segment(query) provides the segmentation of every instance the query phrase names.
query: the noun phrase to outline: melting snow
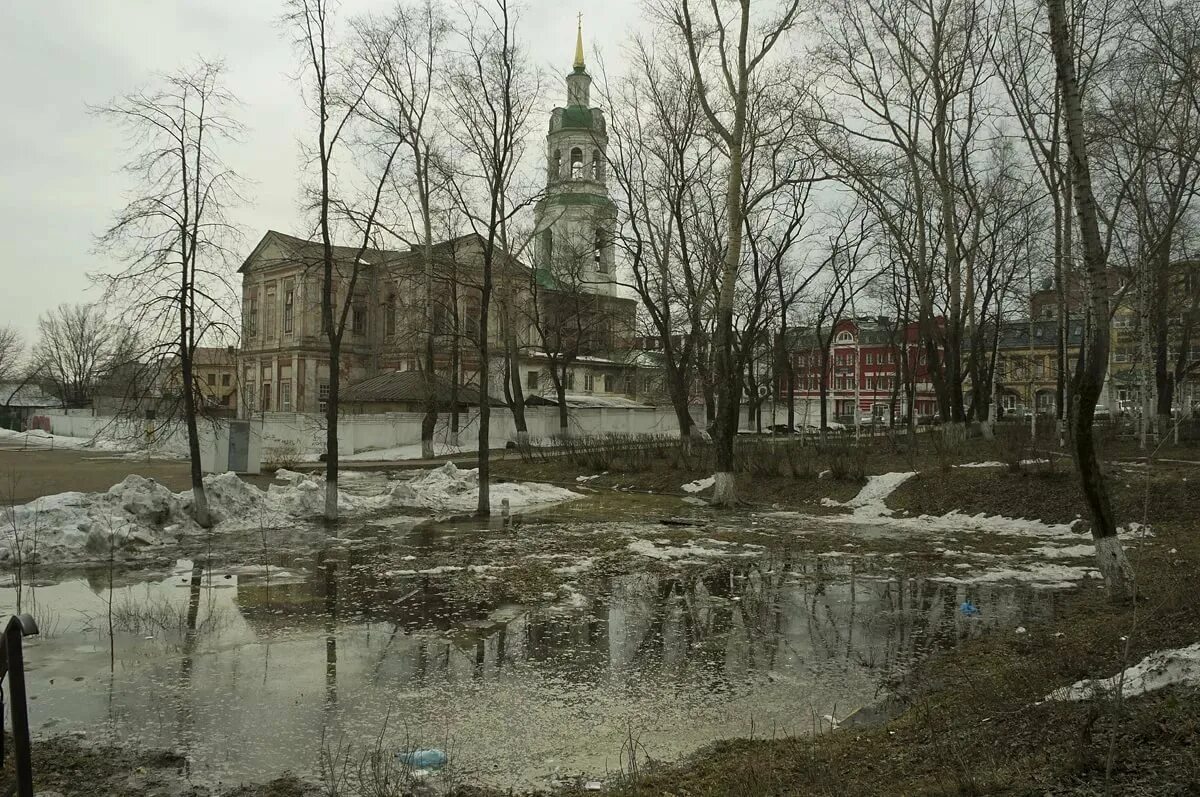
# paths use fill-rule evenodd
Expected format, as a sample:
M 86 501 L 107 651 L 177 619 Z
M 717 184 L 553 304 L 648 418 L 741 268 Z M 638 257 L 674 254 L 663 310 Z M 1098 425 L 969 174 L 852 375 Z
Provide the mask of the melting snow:
M 696 480 L 682 485 L 682 489 L 686 492 L 691 493 L 697 493 L 713 487 L 715 483 L 715 477 L 710 476 L 705 478 Z
M 1125 697 L 1135 696 L 1176 684 L 1189 685 L 1200 685 L 1200 642 L 1187 647 L 1154 652 L 1121 673 L 1105 679 L 1087 679 L 1079 681 L 1071 686 L 1059 689 L 1047 696 L 1045 700 L 1066 700 L 1077 701 L 1116 692 L 1119 688 Z
M 192 518 L 192 490 L 176 494 L 152 479 L 132 475 L 103 493 L 69 492 L 43 497 L 7 510 L 0 533 L 0 561 L 72 561 L 108 558 L 110 546 L 122 555 L 175 540 L 184 535 L 202 532 Z M 282 469 L 276 476 L 283 483 L 273 484 L 264 492 L 229 472 L 204 478 L 210 512 L 218 531 L 283 526 L 295 518 L 318 516 L 324 509 L 325 486 L 321 478 Z M 439 468 L 421 472 L 407 481 L 380 480 L 379 486 L 366 494 L 339 491 L 339 509 L 344 515 L 406 506 L 441 511 L 468 511 L 477 505 L 478 471 L 461 470 L 449 463 Z M 491 485 L 490 498 L 495 508 L 506 498 L 512 508 L 576 499 L 581 496 L 566 489 L 539 483 L 499 483 Z M 371 474 L 356 474 L 346 481 L 369 484 Z

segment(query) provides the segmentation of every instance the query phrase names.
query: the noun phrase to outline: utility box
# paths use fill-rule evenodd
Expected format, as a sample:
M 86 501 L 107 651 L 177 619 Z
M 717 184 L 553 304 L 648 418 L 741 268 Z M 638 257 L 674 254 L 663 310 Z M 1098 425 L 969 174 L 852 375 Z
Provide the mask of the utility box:
M 201 469 L 207 473 L 222 473 L 228 471 L 244 474 L 257 474 L 261 472 L 261 430 L 253 428 L 249 420 L 227 420 L 215 426 L 207 426 L 204 430 L 201 443 Z

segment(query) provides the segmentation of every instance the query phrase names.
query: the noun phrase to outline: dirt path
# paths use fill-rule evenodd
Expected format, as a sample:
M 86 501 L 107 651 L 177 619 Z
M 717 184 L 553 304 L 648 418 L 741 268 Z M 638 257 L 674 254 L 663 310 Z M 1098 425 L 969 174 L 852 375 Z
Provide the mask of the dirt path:
M 69 491 L 102 492 L 132 474 L 154 479 L 176 492 L 187 490 L 190 486 L 188 462 L 180 460 L 134 460 L 121 458 L 117 455 L 73 450 L 26 450 L 0 449 L 0 505 L 23 504 L 39 497 Z M 270 483 L 271 475 L 243 477 L 261 488 Z

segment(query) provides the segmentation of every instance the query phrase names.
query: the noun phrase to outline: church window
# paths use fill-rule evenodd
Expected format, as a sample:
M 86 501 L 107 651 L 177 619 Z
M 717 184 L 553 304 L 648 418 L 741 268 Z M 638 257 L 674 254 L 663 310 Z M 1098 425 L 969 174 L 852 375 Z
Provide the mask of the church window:
M 576 147 L 571 150 L 570 157 L 570 173 L 571 179 L 582 179 L 583 175 L 583 152 L 581 148 Z
M 595 233 L 594 248 L 594 260 L 596 271 L 602 273 L 606 272 L 606 266 L 603 255 L 605 242 L 604 237 L 604 231 L 598 228 Z
M 593 179 L 597 181 L 603 181 L 604 177 L 604 168 L 603 157 L 598 149 L 594 150 L 592 155 Z
M 474 296 L 468 296 L 465 302 L 464 334 L 467 339 L 473 342 L 479 342 L 481 314 L 481 307 L 479 299 Z
M 545 262 L 547 264 L 551 264 L 553 260 L 553 252 L 554 244 L 552 228 L 548 228 L 543 231 L 543 243 Z
M 555 150 L 552 159 L 552 178 L 558 178 L 561 174 L 561 170 L 562 154 L 561 150 Z
M 397 314 L 397 299 L 395 294 L 390 294 L 387 300 L 385 320 L 385 332 L 388 337 L 392 337 L 396 334 Z

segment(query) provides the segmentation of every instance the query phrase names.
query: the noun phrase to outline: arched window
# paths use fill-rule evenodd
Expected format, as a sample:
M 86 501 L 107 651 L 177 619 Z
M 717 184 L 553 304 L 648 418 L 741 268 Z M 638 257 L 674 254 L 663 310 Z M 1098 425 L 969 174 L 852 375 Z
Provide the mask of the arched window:
M 595 149 L 592 155 L 593 179 L 597 181 L 604 181 L 604 163 L 602 153 L 597 149 Z
M 595 268 L 598 273 L 606 273 L 607 267 L 604 259 L 605 235 L 603 229 L 597 228 L 595 232 L 594 243 L 594 260 Z
M 571 150 L 570 155 L 570 175 L 571 179 L 582 179 L 583 175 L 583 152 L 581 148 L 576 147 Z
M 836 343 L 850 343 L 854 342 L 854 338 L 853 334 L 847 331 L 842 331 L 837 334 L 836 339 Z
M 542 234 L 543 251 L 545 264 L 550 265 L 553 259 L 553 250 L 554 246 L 553 233 L 551 228 L 546 228 Z
M 561 176 L 561 169 L 562 155 L 561 150 L 555 150 L 552 157 L 551 164 L 552 177 L 556 179 Z
M 389 337 L 396 335 L 397 319 L 397 298 L 395 294 L 390 294 L 387 299 L 385 311 L 385 334 Z

